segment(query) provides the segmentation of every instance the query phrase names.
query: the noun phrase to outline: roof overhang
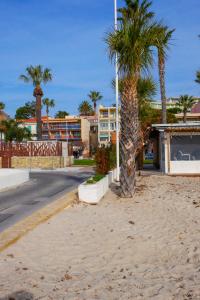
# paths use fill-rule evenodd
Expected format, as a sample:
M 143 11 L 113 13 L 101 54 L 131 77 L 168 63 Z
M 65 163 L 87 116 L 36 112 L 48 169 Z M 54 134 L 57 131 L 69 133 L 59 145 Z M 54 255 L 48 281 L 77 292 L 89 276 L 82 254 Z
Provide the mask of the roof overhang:
M 200 122 L 192 122 L 188 123 L 183 123 L 165 124 L 154 124 L 151 126 L 159 131 L 163 131 L 168 132 L 178 131 L 187 132 L 196 131 L 200 132 Z

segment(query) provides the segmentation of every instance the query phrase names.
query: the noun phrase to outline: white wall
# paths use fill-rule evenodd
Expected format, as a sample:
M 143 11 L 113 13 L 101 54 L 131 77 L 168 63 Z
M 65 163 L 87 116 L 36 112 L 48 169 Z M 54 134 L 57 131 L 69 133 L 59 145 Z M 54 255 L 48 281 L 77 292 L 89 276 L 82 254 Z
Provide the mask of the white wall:
M 11 188 L 19 185 L 29 180 L 29 170 L 22 170 L 4 169 L 0 169 L 0 190 L 2 190 L 6 188 Z
M 196 161 L 170 161 L 170 174 L 200 174 L 200 160 Z

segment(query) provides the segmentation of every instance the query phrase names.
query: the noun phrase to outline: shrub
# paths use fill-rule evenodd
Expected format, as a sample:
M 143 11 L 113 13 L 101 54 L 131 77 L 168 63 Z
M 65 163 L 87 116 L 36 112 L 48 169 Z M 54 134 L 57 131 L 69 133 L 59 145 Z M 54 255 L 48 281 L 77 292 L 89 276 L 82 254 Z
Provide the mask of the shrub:
M 96 175 L 89 179 L 88 179 L 86 183 L 89 184 L 93 184 L 99 181 L 104 178 L 104 175 L 98 174 L 96 174 Z
M 96 173 L 105 175 L 106 174 L 112 169 L 116 167 L 116 146 L 114 145 L 110 145 L 112 146 L 104 147 L 106 146 L 98 147 L 97 150 L 95 159 L 96 161 Z

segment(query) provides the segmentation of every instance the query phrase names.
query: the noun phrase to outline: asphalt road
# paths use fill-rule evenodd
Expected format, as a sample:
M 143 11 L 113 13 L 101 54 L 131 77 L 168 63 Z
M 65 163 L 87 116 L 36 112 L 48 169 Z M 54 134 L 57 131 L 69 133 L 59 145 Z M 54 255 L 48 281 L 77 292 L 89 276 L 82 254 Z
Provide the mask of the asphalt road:
M 64 194 L 76 188 L 80 183 L 84 182 L 87 178 L 91 176 L 92 171 L 83 169 L 77 170 L 76 168 L 74 171 L 66 172 L 35 172 L 30 174 L 30 181 L 20 186 L 6 191 L 0 192 L 0 232 L 4 231 L 4 230 L 13 225 L 17 222 L 30 215 L 37 210 L 62 196 Z

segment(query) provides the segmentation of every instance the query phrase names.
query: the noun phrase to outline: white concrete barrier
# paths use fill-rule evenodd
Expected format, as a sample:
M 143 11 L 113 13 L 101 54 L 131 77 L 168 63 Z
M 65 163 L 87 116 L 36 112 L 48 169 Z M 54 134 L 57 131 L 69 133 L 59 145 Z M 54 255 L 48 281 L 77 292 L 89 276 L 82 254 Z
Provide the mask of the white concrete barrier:
M 115 169 L 111 171 L 105 177 L 96 183 L 94 184 L 87 184 L 87 182 L 82 183 L 78 188 L 78 192 L 79 200 L 90 204 L 97 204 L 102 198 L 105 195 L 109 188 L 109 185 L 115 181 L 116 179 L 116 169 Z
M 9 188 L 20 185 L 21 184 L 28 181 L 29 179 L 29 171 L 27 170 L 9 169 L 0 169 L 0 191 L 4 189 Z

